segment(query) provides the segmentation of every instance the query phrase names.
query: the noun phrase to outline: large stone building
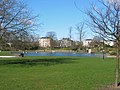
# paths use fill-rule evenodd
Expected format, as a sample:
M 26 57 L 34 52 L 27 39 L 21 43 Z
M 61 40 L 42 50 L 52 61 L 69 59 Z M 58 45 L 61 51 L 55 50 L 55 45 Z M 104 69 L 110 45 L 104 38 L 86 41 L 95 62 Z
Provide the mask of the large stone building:
M 87 40 L 83 41 L 83 46 L 89 47 L 91 42 L 94 40 L 90 39 L 85 39 Z
M 71 47 L 73 42 L 73 41 L 68 38 L 62 38 L 64 39 L 60 40 L 60 47 L 66 47 L 64 48 L 68 47 Z
M 47 37 L 43 37 L 39 39 L 39 46 L 42 47 L 46 47 L 44 48 L 51 47 L 52 47 L 52 44 L 53 40 L 51 38 Z

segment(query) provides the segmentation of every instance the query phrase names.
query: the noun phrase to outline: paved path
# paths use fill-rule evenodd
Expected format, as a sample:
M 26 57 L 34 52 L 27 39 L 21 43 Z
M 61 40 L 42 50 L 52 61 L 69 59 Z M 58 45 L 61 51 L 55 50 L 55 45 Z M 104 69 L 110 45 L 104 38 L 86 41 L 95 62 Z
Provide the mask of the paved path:
M 17 57 L 19 56 L 0 56 L 0 58 L 12 58 Z

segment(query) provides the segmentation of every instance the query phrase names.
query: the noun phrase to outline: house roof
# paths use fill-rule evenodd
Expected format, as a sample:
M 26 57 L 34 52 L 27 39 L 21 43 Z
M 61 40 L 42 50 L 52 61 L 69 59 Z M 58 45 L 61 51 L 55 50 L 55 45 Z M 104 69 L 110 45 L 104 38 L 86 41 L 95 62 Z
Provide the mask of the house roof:
M 42 37 L 39 39 L 52 39 L 49 37 Z
M 90 41 L 94 39 L 92 39 L 85 39 L 85 41 Z

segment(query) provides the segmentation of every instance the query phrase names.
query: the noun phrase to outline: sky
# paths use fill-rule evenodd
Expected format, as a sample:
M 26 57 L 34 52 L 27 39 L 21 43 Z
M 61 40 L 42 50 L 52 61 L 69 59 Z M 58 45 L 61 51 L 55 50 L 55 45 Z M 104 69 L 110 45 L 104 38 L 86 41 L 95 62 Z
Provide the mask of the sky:
M 72 27 L 72 39 L 74 40 L 78 40 L 78 37 L 77 30 L 75 30 L 76 23 L 77 25 L 78 23 L 83 22 L 87 19 L 88 19 L 86 15 L 79 10 L 82 10 L 83 11 L 89 8 L 90 7 L 90 3 L 93 1 L 95 4 L 96 2 L 96 0 L 26 0 L 26 2 L 31 9 L 32 9 L 33 13 L 39 15 L 39 23 L 42 23 L 40 27 L 39 26 L 39 31 L 40 37 L 42 37 L 46 36 L 46 33 L 49 32 L 54 31 L 56 34 L 58 39 L 67 38 L 69 37 L 69 28 Z M 85 27 L 85 29 L 86 33 L 85 38 L 92 38 L 93 36 L 93 35 L 89 29 Z M 74 3 L 75 1 L 76 5 Z M 76 6 L 77 4 L 77 8 Z

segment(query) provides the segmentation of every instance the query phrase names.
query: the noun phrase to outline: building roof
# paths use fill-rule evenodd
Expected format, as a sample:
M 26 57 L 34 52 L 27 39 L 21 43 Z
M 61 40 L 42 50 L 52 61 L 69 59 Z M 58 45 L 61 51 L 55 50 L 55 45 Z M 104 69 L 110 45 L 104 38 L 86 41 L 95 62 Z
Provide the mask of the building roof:
M 49 37 L 42 37 L 39 39 L 52 39 Z
M 85 41 L 90 41 L 94 39 L 92 39 L 85 39 Z

